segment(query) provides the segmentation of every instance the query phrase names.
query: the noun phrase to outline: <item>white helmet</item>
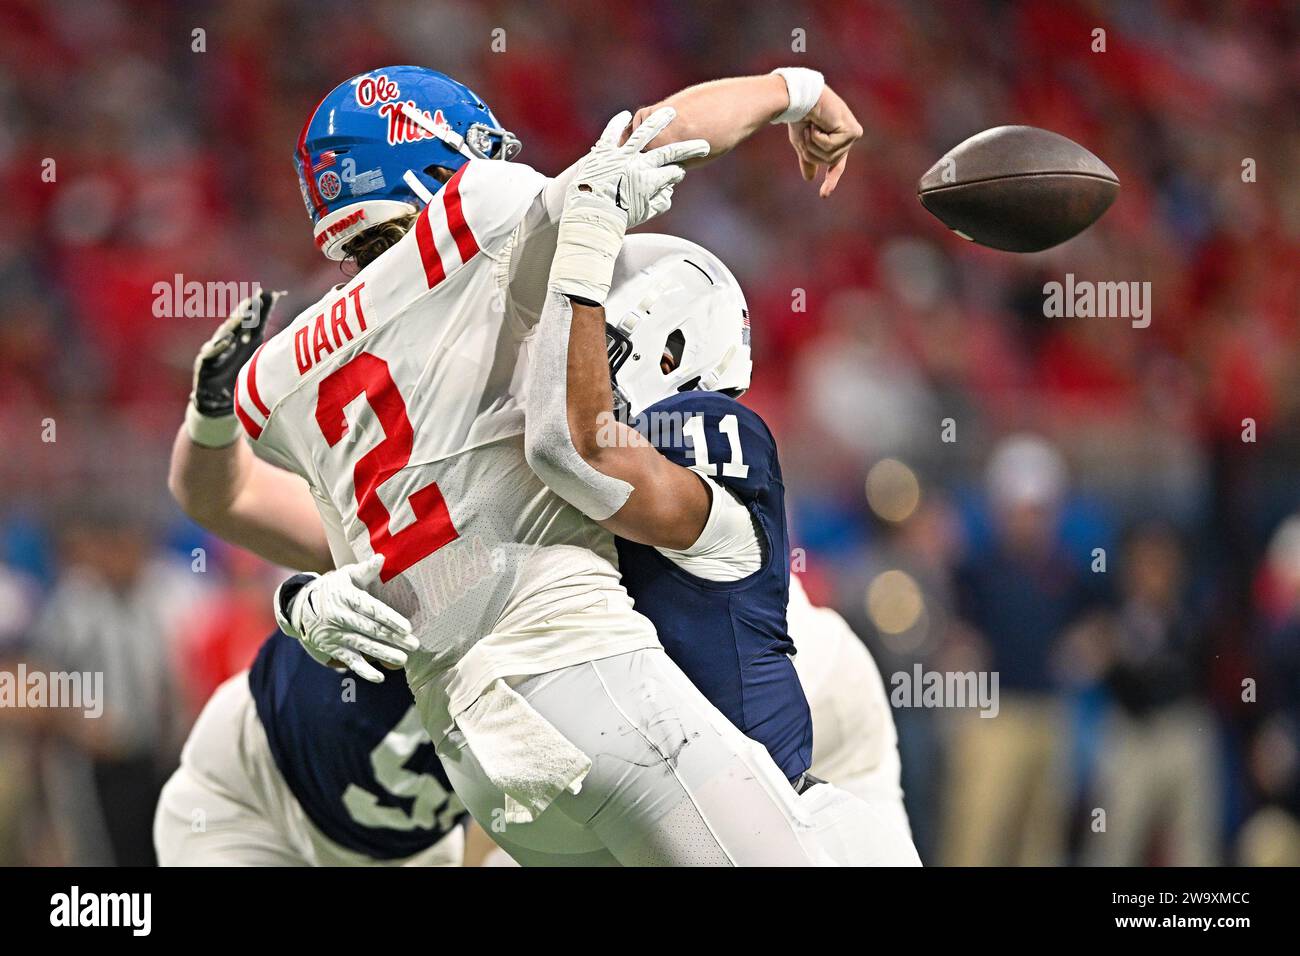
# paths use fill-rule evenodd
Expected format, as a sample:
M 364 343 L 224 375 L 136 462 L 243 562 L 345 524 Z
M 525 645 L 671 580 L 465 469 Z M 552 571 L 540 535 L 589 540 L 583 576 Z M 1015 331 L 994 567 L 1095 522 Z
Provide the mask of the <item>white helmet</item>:
M 734 276 L 717 257 L 697 244 L 675 237 L 656 234 L 628 235 L 615 265 L 611 290 L 605 304 L 609 361 L 616 398 L 634 415 L 676 392 L 696 389 L 728 392 L 737 396 L 749 388 L 751 376 L 750 323 L 746 301 Z M 676 364 L 671 371 L 663 372 L 663 360 L 670 355 Z

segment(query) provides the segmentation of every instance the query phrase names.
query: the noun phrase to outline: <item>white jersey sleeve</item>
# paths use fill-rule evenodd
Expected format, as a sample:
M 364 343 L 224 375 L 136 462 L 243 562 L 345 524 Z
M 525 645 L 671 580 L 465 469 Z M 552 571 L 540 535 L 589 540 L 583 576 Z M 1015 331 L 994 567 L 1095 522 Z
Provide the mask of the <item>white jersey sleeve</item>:
M 792 658 L 811 709 L 814 731 L 813 773 L 840 784 L 873 771 L 888 759 L 897 746 L 897 736 L 883 680 L 871 653 L 837 611 L 812 605 L 797 575 L 791 574 L 787 614 L 788 630 L 798 652 Z
M 559 222 L 562 214 L 565 194 L 577 168 L 576 164 L 549 181 L 545 189 L 526 214 L 513 235 L 504 259 L 508 309 L 515 328 L 523 332 L 531 331 L 538 321 L 545 304 L 551 266 L 557 246 Z
M 469 238 L 478 249 L 490 256 L 498 256 L 537 198 L 548 187 L 549 179 L 526 165 L 486 160 L 468 162 L 452 179 L 460 178 L 457 186 L 448 195 L 460 204 L 459 217 L 463 219 Z M 458 218 L 449 198 L 446 203 L 449 224 L 455 224 Z M 436 210 L 438 195 L 429 208 Z M 457 230 L 454 225 L 448 230 L 454 234 Z

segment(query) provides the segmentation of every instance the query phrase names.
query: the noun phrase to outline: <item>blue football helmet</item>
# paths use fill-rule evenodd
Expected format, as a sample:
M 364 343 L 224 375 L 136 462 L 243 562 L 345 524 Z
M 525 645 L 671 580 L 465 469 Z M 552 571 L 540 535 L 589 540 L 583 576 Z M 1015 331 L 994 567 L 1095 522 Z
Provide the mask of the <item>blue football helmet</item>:
M 437 71 L 415 66 L 389 66 L 355 76 L 332 90 L 311 113 L 297 141 L 295 164 L 305 205 L 312 220 L 316 245 L 330 260 L 344 259 L 343 244 L 367 228 L 420 210 L 443 185 L 427 171 L 436 165 L 455 172 L 470 159 L 512 160 L 523 146 L 516 136 L 501 127 L 486 104 L 466 86 Z

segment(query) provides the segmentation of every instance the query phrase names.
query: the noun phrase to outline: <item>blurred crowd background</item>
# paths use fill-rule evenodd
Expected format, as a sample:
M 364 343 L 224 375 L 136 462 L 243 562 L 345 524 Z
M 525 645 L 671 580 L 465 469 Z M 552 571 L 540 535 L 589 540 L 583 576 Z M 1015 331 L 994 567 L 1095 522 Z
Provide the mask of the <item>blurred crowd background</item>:
M 222 316 L 163 318 L 154 312 L 156 282 L 242 281 L 290 291 L 290 313 L 341 277 L 314 249 L 290 157 L 307 111 L 345 76 L 393 62 L 429 65 L 467 81 L 526 144 L 520 161 L 555 174 L 581 155 L 609 116 L 710 78 L 805 64 L 822 69 L 867 131 L 831 201 L 802 180 L 782 130 L 769 129 L 719 164 L 692 174 L 660 228 L 706 244 L 731 265 L 749 293 L 756 380 L 748 401 L 769 420 L 781 445 L 796 556 L 814 599 L 838 607 L 877 655 L 882 672 L 996 670 L 1000 712 L 896 708 L 908 809 L 926 863 L 1300 863 L 1300 124 L 1300 5 L 1279 2 L 678 3 L 254 0 L 233 3 L 7 0 L 0 8 L 0 290 L 0 668 L 26 663 L 105 672 L 107 709 L 101 720 L 0 707 L 0 863 L 147 863 L 153 798 L 207 693 L 246 664 L 272 625 L 268 597 L 280 572 L 211 539 L 179 513 L 165 489 L 166 457 L 188 393 L 192 355 Z M 1087 145 L 1119 174 L 1121 197 L 1095 229 L 1052 252 L 1016 257 L 965 244 L 922 211 L 915 181 L 943 152 L 978 130 L 1008 122 L 1048 127 Z M 1151 282 L 1151 327 L 1119 318 L 1045 319 L 1042 286 L 1071 272 L 1079 279 Z

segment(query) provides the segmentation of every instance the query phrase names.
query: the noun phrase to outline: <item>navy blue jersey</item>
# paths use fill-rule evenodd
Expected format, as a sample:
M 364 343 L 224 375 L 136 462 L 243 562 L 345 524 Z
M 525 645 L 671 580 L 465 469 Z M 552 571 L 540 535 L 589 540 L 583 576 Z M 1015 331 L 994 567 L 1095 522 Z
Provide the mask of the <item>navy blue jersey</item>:
M 276 631 L 261 648 L 249 674 L 252 695 L 274 759 L 291 792 L 318 829 L 337 844 L 380 860 L 400 859 L 430 848 L 466 815 L 419 720 L 411 692 L 401 672 L 388 673 L 384 682 L 376 686 L 349 673 L 340 674 L 315 662 L 295 639 Z
M 646 410 L 634 424 L 668 459 L 705 475 L 735 494 L 753 516 L 764 549 L 761 569 L 735 582 L 714 582 L 689 574 L 652 547 L 617 539 L 621 577 L 638 610 L 654 623 L 666 652 L 704 695 L 747 736 L 765 746 L 785 775 L 792 780 L 809 768 L 812 751 L 812 726 L 809 708 L 790 656 L 795 651 L 785 623 L 789 581 L 789 561 L 783 483 L 774 439 L 759 415 L 736 400 L 716 392 L 688 391 L 669 397 Z M 702 435 L 706 455 L 696 444 Z

